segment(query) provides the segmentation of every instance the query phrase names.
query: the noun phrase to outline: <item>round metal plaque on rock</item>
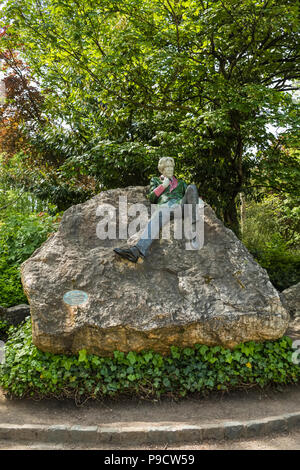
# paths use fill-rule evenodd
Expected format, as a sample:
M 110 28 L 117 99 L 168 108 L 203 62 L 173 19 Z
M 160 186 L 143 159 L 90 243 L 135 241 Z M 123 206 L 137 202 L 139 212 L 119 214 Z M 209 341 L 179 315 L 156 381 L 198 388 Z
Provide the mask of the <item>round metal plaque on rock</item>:
M 82 304 L 86 302 L 87 301 L 89 296 L 88 295 L 86 292 L 78 290 L 74 290 L 66 293 L 63 297 L 63 301 L 67 304 L 73 306 L 77 306 Z

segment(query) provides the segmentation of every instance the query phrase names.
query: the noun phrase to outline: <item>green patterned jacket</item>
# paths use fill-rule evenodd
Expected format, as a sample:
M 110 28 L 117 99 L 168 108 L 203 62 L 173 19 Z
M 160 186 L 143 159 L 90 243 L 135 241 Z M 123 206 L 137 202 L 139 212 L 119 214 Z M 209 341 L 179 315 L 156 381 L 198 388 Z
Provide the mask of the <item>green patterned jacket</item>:
M 149 198 L 152 204 L 166 204 L 166 203 L 170 206 L 177 203 L 180 203 L 186 191 L 188 185 L 182 180 L 177 180 L 174 175 L 170 184 L 166 189 L 162 185 L 163 178 L 159 177 L 155 177 L 151 178 L 150 183 L 150 187 Z

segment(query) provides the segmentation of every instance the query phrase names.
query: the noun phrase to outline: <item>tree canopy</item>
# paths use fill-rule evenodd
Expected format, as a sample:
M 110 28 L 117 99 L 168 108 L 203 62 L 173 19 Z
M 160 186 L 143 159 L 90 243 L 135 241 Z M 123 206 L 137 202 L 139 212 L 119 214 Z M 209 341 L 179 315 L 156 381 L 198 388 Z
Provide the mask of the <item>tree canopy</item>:
M 162 156 L 175 156 L 178 174 L 197 184 L 201 195 L 213 206 L 228 226 L 237 230 L 237 195 L 251 186 L 252 171 L 274 151 L 275 138 L 266 125 L 283 126 L 286 135 L 296 135 L 299 124 L 297 105 L 291 94 L 300 75 L 299 60 L 299 6 L 296 0 L 281 1 L 275 0 L 207 0 L 8 0 L 2 22 L 9 27 L 6 35 L 1 38 L 0 51 L 17 48 L 39 84 L 43 99 L 43 115 L 47 121 L 31 139 L 37 148 L 55 151 L 61 157 L 60 174 L 75 178 L 80 175 L 95 179 L 97 189 L 147 183 L 150 175 L 155 174 L 158 159 Z

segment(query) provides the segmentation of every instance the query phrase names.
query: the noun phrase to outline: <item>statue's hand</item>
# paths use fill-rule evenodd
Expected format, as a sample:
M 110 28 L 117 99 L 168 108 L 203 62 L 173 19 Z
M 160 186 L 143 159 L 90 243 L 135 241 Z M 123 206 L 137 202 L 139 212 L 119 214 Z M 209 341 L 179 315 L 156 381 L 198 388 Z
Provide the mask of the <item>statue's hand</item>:
M 167 188 L 169 186 L 170 182 L 171 181 L 167 178 L 164 178 L 163 183 L 162 184 L 164 188 Z

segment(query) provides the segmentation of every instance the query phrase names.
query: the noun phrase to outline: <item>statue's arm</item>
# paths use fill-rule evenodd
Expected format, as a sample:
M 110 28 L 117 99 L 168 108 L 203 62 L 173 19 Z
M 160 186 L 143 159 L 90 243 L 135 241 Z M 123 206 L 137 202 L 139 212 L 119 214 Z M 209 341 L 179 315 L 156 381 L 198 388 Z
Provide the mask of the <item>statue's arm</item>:
M 159 179 L 155 177 L 152 177 L 150 181 L 150 185 L 149 198 L 151 203 L 156 203 L 161 193 L 163 192 L 164 188 L 163 188 Z

